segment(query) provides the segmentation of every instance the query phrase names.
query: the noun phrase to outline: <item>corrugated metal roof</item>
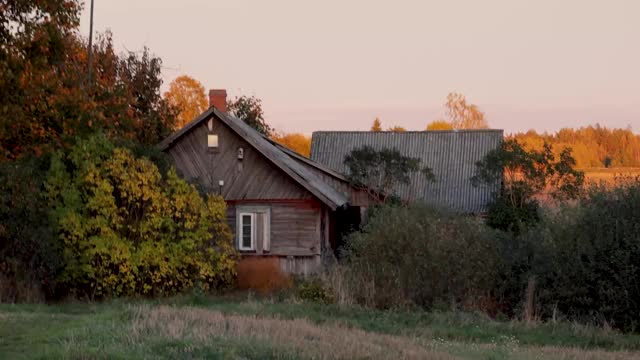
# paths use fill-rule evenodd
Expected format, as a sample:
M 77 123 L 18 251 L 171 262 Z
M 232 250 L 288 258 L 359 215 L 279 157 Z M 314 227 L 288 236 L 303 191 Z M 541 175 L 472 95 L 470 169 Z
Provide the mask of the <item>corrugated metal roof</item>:
M 268 139 L 244 122 L 212 107 L 178 131 L 171 135 L 159 144 L 160 150 L 165 151 L 169 148 L 184 135 L 200 123 L 214 116 L 229 127 L 263 155 L 301 185 L 329 207 L 335 209 L 347 203 L 348 201 L 347 197 L 336 189 L 329 185 L 307 168 L 313 162 L 309 160 L 309 164 L 302 163 L 293 159 L 292 155 L 275 145 Z M 323 165 L 315 165 L 314 167 L 321 169 Z
M 503 130 L 456 130 L 450 131 L 390 132 L 344 132 L 322 131 L 314 132 L 312 136 L 311 159 L 343 174 L 347 174 L 348 170 L 342 161 L 353 150 L 367 145 L 379 150 L 385 148 L 396 149 L 405 156 L 419 158 L 422 166 L 431 167 L 436 178 L 435 182 L 429 182 L 421 172 L 411 173 L 409 185 L 401 184 L 394 190 L 401 198 L 411 201 L 422 201 L 427 203 L 465 213 L 481 213 L 486 211 L 486 207 L 499 185 L 473 187 L 470 179 L 475 173 L 475 164 L 485 156 L 489 151 L 498 147 L 503 138 Z

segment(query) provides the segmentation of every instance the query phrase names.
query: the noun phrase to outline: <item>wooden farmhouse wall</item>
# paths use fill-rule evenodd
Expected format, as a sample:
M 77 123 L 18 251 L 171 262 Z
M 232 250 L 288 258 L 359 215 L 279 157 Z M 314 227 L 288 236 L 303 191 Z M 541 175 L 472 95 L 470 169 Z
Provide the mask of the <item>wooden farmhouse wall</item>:
M 212 129 L 207 128 L 209 119 L 196 126 L 177 140 L 165 151 L 170 157 L 179 174 L 192 183 L 198 183 L 211 193 L 221 193 L 227 203 L 227 221 L 238 241 L 236 223 L 238 212 L 246 209 L 268 207 L 270 212 L 270 248 L 265 252 L 259 240 L 255 251 L 241 253 L 245 256 L 278 256 L 282 270 L 291 273 L 311 273 L 317 271 L 321 265 L 322 242 L 328 243 L 329 225 L 329 209 L 310 193 L 223 123 L 212 116 Z M 218 134 L 218 149 L 213 151 L 207 147 L 207 134 Z M 242 147 L 243 159 L 238 159 L 238 152 Z M 225 183 L 221 188 L 218 184 L 221 180 Z
M 321 245 L 320 240 L 323 234 L 322 211 L 323 206 L 317 201 L 311 200 L 302 200 L 264 203 L 256 202 L 229 202 L 227 209 L 227 219 L 232 229 L 236 234 L 236 210 L 240 210 L 244 207 L 252 207 L 269 206 L 271 210 L 271 246 L 269 251 L 265 252 L 258 248 L 255 255 L 301 256 L 315 256 L 321 254 Z
M 207 148 L 208 120 L 198 125 L 174 143 L 167 151 L 180 175 L 192 182 L 196 181 L 212 193 L 216 193 L 220 191 L 225 200 L 262 199 L 311 199 L 312 195 L 273 164 L 228 127 L 216 119 L 212 117 L 213 127 L 211 133 L 218 135 L 218 149 L 214 151 Z M 241 148 L 243 152 L 243 160 L 238 159 L 238 152 Z M 225 182 L 220 189 L 219 184 L 220 179 Z

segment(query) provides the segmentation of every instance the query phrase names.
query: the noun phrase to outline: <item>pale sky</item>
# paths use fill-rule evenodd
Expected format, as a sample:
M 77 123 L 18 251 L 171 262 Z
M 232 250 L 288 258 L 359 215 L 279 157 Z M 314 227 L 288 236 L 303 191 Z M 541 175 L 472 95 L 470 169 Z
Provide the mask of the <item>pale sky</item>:
M 94 27 L 97 32 L 111 29 L 118 51 L 139 50 L 144 46 L 163 59 L 165 85 L 181 74 L 193 76 L 208 88 L 226 88 L 231 96 L 242 94 L 254 95 L 262 99 L 267 121 L 278 129 L 310 134 L 313 130 L 367 130 L 377 115 L 385 126 L 399 125 L 411 130 L 423 130 L 430 121 L 444 116 L 443 104 L 449 91 L 460 92 L 484 111 L 491 127 L 504 129 L 508 132 L 532 129 L 554 131 L 562 127 L 576 127 L 597 123 L 610 127 L 632 127 L 635 132 L 640 132 L 640 0 L 395 0 L 391 1 L 359 0 L 226 0 L 95 0 Z M 81 21 L 81 31 L 86 37 L 89 27 L 88 0 Z

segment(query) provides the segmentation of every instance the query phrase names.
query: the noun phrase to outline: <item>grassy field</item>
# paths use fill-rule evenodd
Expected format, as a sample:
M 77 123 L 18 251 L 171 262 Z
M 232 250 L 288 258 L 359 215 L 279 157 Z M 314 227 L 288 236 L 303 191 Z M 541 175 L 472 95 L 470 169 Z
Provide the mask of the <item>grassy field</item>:
M 97 304 L 69 303 L 58 305 L 0 305 L 0 359 L 308 359 L 582 359 L 640 359 L 640 335 L 625 335 L 609 330 L 566 323 L 530 324 L 494 321 L 482 315 L 456 312 L 390 312 L 272 299 L 196 297 L 179 297 L 156 302 L 142 301 L 115 301 Z

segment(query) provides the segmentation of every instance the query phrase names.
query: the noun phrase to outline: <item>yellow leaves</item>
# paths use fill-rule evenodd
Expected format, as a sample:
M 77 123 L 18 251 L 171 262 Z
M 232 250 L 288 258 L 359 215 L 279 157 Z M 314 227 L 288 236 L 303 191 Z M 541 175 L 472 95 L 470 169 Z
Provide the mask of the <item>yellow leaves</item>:
M 82 155 L 75 148 L 74 158 L 61 158 L 53 162 L 47 182 L 47 195 L 56 215 L 59 234 L 65 245 L 65 269 L 62 279 L 68 286 L 97 295 L 170 294 L 189 288 L 196 282 L 206 283 L 210 286 L 226 285 L 233 279 L 235 251 L 232 245 L 232 235 L 226 223 L 226 207 L 223 199 L 216 197 L 201 198 L 194 186 L 178 177 L 174 169 L 170 169 L 164 180 L 155 164 L 144 158 L 137 158 L 126 148 L 114 148 L 108 156 L 94 156 L 89 145 L 87 153 Z M 64 165 L 65 160 L 79 165 L 68 172 Z M 75 193 L 79 196 L 63 196 Z
M 428 131 L 449 130 L 453 130 L 453 125 L 450 123 L 446 121 L 442 120 L 438 120 L 434 121 L 429 124 L 428 125 L 426 129 Z
M 372 124 L 371 131 L 375 132 L 379 132 L 382 131 L 381 122 L 379 118 L 377 116 Z

